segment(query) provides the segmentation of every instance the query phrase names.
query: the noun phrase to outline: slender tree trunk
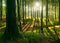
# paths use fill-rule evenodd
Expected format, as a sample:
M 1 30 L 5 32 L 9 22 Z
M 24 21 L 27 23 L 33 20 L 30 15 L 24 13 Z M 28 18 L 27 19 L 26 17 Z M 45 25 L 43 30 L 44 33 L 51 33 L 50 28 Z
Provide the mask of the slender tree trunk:
M 16 21 L 16 4 L 15 0 L 7 0 L 7 7 L 6 20 L 6 29 L 4 33 L 4 38 L 7 39 L 17 39 L 19 35 L 19 33 Z
M 0 24 L 2 20 L 2 0 L 0 0 Z
M 32 16 L 33 18 L 32 14 L 33 16 L 33 11 L 32 4 L 30 4 L 31 10 L 31 19 L 33 19 Z M 31 0 L 30 3 L 32 2 Z
M 38 20 L 38 15 L 39 11 L 37 9 L 37 18 Z
M 34 13 L 35 19 L 36 22 L 36 8 L 34 8 L 35 10 L 34 12 L 35 14 Z
M 28 2 L 28 19 L 29 17 L 29 0 Z
M 56 2 L 55 5 L 55 21 L 56 19 L 56 15 L 57 17 L 56 12 Z
M 32 16 L 32 5 L 31 8 L 31 19 L 33 19 Z
M 48 28 L 48 0 L 46 0 L 46 28 Z
M 60 0 L 59 1 L 59 26 L 60 24 Z
M 42 1 L 42 6 L 41 17 L 41 33 L 43 33 L 43 0 Z
M 24 0 L 22 0 L 22 9 L 23 13 L 22 11 L 23 19 L 23 25 L 24 23 L 24 15 L 25 17 L 24 12 Z
M 33 16 L 35 20 L 35 9 L 33 7 Z
M 26 0 L 25 1 L 25 20 L 26 18 Z
M 20 31 L 22 31 L 21 20 L 20 8 L 20 6 L 21 0 L 17 0 L 18 10 L 18 19 Z

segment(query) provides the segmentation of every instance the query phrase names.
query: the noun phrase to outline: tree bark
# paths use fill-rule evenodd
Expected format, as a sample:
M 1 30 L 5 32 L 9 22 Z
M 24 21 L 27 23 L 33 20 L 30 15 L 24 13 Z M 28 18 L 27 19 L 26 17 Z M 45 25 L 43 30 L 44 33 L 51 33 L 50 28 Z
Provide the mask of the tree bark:
M 48 0 L 46 0 L 46 28 L 48 28 Z
M 0 0 L 0 24 L 2 20 L 2 0 Z
M 29 17 L 29 8 L 30 4 L 29 6 L 29 0 L 28 3 L 28 19 Z
M 23 25 L 24 23 L 24 15 L 25 17 L 24 12 L 24 0 L 22 0 L 22 9 L 23 13 L 22 11 L 23 15 Z
M 22 31 L 21 19 L 20 8 L 20 4 L 21 0 L 17 0 L 18 10 L 18 19 L 20 31 Z
M 60 0 L 59 1 L 59 26 L 60 24 Z
M 7 7 L 6 20 L 6 29 L 4 33 L 4 38 L 7 39 L 14 39 L 18 38 L 19 34 L 19 33 L 16 21 L 16 4 L 15 0 L 7 0 Z
M 26 0 L 25 1 L 25 20 L 26 18 Z
M 42 6 L 41 17 L 41 33 L 43 33 L 43 0 L 42 1 Z

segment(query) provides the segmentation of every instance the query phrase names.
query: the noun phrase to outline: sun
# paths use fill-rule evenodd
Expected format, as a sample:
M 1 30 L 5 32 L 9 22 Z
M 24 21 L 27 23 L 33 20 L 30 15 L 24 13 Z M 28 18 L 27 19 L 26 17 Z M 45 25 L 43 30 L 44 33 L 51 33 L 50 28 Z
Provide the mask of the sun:
M 36 8 L 40 7 L 40 3 L 38 2 L 36 2 L 35 5 Z
M 39 2 L 34 2 L 34 4 L 33 8 L 41 11 L 42 9 L 42 4 Z M 45 6 L 43 6 L 43 10 L 45 10 Z

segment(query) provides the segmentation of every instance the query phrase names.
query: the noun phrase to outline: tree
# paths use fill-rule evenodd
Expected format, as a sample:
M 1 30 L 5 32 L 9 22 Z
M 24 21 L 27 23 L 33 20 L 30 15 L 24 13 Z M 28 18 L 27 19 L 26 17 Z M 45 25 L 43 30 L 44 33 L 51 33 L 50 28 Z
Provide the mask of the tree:
M 29 8 L 30 4 L 29 6 L 29 0 L 28 3 L 28 18 L 29 16 Z
M 18 10 L 18 19 L 20 31 L 22 31 L 21 20 L 20 8 L 20 6 L 21 0 L 17 0 Z
M 38 18 L 39 11 L 37 9 L 37 20 Z
M 33 20 L 32 15 L 33 15 L 32 12 L 33 12 L 32 9 L 33 10 L 31 5 L 31 20 L 32 18 Z
M 16 4 L 15 0 L 7 0 L 7 5 L 6 3 L 7 8 L 6 13 L 7 11 L 6 16 L 6 27 L 3 37 L 4 35 L 4 39 L 13 39 L 18 38 L 19 34 L 19 33 L 16 21 Z
M 33 9 L 35 10 L 34 12 L 35 22 L 36 20 L 36 8 Z
M 22 0 L 22 9 L 23 13 L 22 11 L 23 15 L 23 25 L 24 23 L 24 15 L 25 17 L 24 12 L 24 0 Z
M 54 31 L 57 37 L 57 41 L 58 39 L 60 42 L 56 29 L 55 30 L 55 25 L 56 15 L 56 5 L 57 1 L 55 0 L 56 1 L 53 0 L 55 4 L 55 14 L 54 25 Z
M 42 6 L 41 17 L 41 33 L 43 33 L 43 0 L 42 1 Z
M 46 0 L 46 28 L 48 28 L 48 0 Z
M 0 23 L 2 20 L 2 0 L 0 0 Z
M 25 20 L 26 18 L 26 0 L 25 1 Z
M 55 21 L 56 19 L 56 0 L 55 2 Z
M 60 0 L 59 1 L 59 26 L 60 24 Z

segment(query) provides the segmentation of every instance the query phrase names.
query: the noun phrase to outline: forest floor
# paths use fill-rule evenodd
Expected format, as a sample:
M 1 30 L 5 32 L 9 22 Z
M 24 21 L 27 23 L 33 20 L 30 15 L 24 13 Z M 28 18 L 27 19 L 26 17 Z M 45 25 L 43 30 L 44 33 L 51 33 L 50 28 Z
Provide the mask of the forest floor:
M 22 35 L 25 37 L 21 38 L 17 39 L 19 40 L 7 40 L 6 43 L 52 43 L 57 43 L 57 39 L 56 41 L 57 37 L 56 39 L 53 38 L 54 36 L 45 35 L 37 32 L 40 32 L 38 30 L 41 28 L 37 25 L 40 23 L 37 23 L 33 21 L 34 22 L 28 22 L 24 25 L 22 29 L 23 29 Z M 2 41 L 1 38 L 4 33 L 4 32 L 6 25 L 5 21 L 4 19 L 0 26 L 0 43 L 5 43 L 5 42 Z M 55 25 L 56 31 L 57 31 L 57 35 L 60 36 L 60 25 Z M 54 33 L 53 26 L 50 26 L 48 27 L 50 31 L 51 29 L 52 33 Z M 46 33 L 46 28 L 44 28 L 44 33 Z M 48 34 L 50 33 L 48 32 L 47 32 Z M 60 37 L 59 36 L 59 38 L 60 38 Z
M 23 33 L 24 37 L 22 38 L 20 38 L 16 40 L 8 40 L 4 41 L 1 39 L 3 34 L 3 32 L 0 32 L 0 43 L 55 43 L 56 40 L 52 39 L 51 37 L 47 37 L 41 34 L 31 32 L 27 32 Z M 57 42 L 56 41 L 56 43 L 57 43 Z

